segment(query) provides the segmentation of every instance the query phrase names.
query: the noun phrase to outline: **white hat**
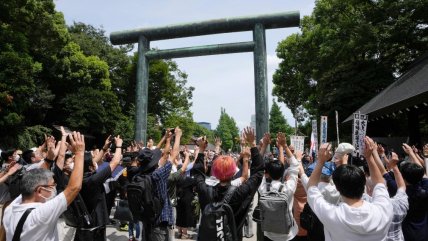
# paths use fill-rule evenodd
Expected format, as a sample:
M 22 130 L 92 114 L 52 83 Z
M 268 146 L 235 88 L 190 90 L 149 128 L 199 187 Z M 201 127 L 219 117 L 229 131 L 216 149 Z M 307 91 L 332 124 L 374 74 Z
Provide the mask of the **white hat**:
M 355 151 L 355 150 L 354 146 L 348 143 L 340 143 L 335 152 L 333 159 L 339 160 L 343 158 L 343 156 L 352 152 Z

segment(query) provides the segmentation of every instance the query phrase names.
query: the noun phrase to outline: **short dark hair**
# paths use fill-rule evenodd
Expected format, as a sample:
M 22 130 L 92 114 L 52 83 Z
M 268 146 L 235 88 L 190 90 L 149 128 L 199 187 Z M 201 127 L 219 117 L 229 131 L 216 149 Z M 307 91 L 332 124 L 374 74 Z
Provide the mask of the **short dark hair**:
M 283 176 L 285 168 L 283 164 L 278 160 L 271 160 L 267 162 L 266 161 L 265 168 L 266 172 L 269 174 L 273 181 L 274 180 L 278 180 Z
M 348 198 L 357 199 L 361 198 L 363 194 L 365 186 L 366 181 L 364 172 L 359 168 L 355 166 L 346 164 L 347 165 L 342 165 L 337 168 L 333 173 L 333 181 L 337 189 L 341 195 Z
M 92 154 L 89 152 L 85 152 L 84 155 L 84 172 L 91 172 L 90 167 L 94 167 L 92 160 Z
M 409 162 L 405 162 L 400 166 L 400 170 L 404 179 L 410 184 L 415 185 L 423 179 L 424 173 L 424 168 L 414 163 Z

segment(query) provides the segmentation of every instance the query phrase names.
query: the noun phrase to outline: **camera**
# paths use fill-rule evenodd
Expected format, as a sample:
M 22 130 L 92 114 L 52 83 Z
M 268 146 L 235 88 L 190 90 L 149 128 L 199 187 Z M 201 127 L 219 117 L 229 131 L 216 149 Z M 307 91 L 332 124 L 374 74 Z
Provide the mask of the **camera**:
M 166 134 L 167 128 L 164 128 L 162 131 L 162 136 L 164 136 Z M 169 128 L 169 133 L 170 131 L 173 135 L 175 132 L 175 128 Z
M 114 135 L 111 135 L 109 141 L 110 139 L 110 145 L 109 149 L 110 147 L 110 152 L 113 153 L 115 152 L 116 146 L 115 139 Z

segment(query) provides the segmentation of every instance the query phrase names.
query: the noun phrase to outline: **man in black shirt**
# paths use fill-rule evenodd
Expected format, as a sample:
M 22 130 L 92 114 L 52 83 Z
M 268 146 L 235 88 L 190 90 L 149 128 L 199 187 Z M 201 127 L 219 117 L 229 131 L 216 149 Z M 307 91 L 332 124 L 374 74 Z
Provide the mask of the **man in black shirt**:
M 113 158 L 108 165 L 102 168 L 95 170 L 95 167 L 92 161 L 92 157 L 90 153 L 85 153 L 84 170 L 85 174 L 84 175 L 82 189 L 80 193 L 90 214 L 91 214 L 95 226 L 91 229 L 77 229 L 76 232 L 75 241 L 102 241 L 106 240 L 106 226 L 109 220 L 106 203 L 105 190 L 103 184 L 111 175 L 113 170 L 118 166 L 122 156 L 122 140 L 119 136 L 115 137 L 116 149 Z

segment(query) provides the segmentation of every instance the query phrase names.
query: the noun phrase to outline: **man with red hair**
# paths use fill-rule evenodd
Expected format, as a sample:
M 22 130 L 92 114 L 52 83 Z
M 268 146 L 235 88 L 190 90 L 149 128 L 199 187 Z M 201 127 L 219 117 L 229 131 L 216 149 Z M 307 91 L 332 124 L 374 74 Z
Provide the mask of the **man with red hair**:
M 235 160 L 229 156 L 219 156 L 215 159 L 211 169 L 212 175 L 219 179 L 221 183 L 219 183 L 211 189 L 205 182 L 204 153 L 208 143 L 203 139 L 198 139 L 199 152 L 192 171 L 193 175 L 197 182 L 196 189 L 198 193 L 201 207 L 203 211 L 207 205 L 214 202 L 218 202 L 222 201 L 228 192 L 229 196 L 227 203 L 231 208 L 233 212 L 238 238 L 238 240 L 242 240 L 242 228 L 251 202 L 262 180 L 264 169 L 264 165 L 263 160 L 256 145 L 254 130 L 248 127 L 249 128 L 244 129 L 244 138 L 246 142 L 252 149 L 247 148 L 240 154 L 245 161 L 249 161 L 250 157 L 252 161 L 251 168 L 251 174 L 247 181 L 238 187 L 234 188 L 233 192 L 229 195 L 228 191 L 230 190 L 231 182 L 235 173 L 236 167 Z

